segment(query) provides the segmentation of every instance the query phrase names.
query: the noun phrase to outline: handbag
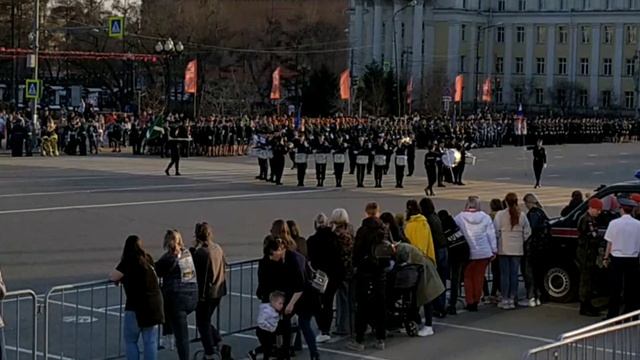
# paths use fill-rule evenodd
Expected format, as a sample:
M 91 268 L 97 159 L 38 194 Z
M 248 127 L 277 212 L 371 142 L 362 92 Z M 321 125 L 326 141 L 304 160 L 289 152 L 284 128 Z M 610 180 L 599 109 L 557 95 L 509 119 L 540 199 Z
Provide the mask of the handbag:
M 308 261 L 309 272 L 311 276 L 309 282 L 312 288 L 319 292 L 320 294 L 324 294 L 326 290 L 328 285 L 329 279 L 328 275 L 323 271 L 314 269 Z

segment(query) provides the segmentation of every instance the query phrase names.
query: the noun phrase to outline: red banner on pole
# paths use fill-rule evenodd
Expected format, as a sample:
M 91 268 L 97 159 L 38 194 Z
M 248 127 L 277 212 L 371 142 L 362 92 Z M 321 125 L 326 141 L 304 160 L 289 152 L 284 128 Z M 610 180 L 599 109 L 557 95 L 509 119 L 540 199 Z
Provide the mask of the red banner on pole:
M 185 72 L 184 81 L 185 93 L 195 94 L 197 91 L 197 60 L 193 60 L 188 63 Z
M 457 75 L 455 79 L 455 94 L 454 101 L 456 102 L 460 102 L 462 101 L 463 93 L 463 86 L 464 80 L 463 75 Z
M 273 73 L 272 76 L 272 87 L 270 95 L 270 99 L 273 100 L 279 100 L 281 97 L 280 84 L 281 68 L 277 67 Z
M 348 70 L 343 71 L 340 76 L 340 94 L 341 100 L 350 100 L 351 94 L 351 86 L 350 69 L 346 69 Z
M 483 84 L 482 91 L 482 101 L 487 102 L 487 103 L 492 101 L 492 89 L 491 78 L 486 78 Z

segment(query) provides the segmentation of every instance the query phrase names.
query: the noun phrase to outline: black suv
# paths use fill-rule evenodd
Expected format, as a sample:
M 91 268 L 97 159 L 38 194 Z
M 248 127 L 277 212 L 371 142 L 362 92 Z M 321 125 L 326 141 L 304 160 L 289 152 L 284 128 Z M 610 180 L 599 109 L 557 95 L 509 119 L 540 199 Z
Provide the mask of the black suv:
M 579 219 L 586 213 L 588 199 L 565 217 L 555 218 L 550 221 L 550 233 L 546 263 L 544 286 L 550 301 L 567 302 L 574 300 L 577 294 L 579 285 L 579 277 L 576 256 L 577 239 L 578 235 L 577 226 Z M 602 213 L 598 219 L 598 228 L 603 236 L 609 222 L 619 216 L 618 205 L 614 199 L 620 197 L 628 197 L 634 193 L 640 193 L 640 181 L 635 180 L 603 187 L 599 189 L 591 196 L 603 200 L 605 205 Z M 596 293 L 605 295 L 606 274 L 604 270 L 596 275 L 594 286 Z M 603 239 L 601 251 L 603 254 L 606 243 Z

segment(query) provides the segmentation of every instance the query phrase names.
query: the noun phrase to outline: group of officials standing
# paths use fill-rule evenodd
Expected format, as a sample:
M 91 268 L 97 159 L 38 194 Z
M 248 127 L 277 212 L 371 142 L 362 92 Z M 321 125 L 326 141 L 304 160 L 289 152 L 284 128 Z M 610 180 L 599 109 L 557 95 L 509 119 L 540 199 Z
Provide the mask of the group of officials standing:
M 345 170 L 355 176 L 357 188 L 363 188 L 365 177 L 373 173 L 375 188 L 383 187 L 383 179 L 391 167 L 395 166 L 395 188 L 402 188 L 405 176 L 412 176 L 415 170 L 416 142 L 412 132 L 381 132 L 359 133 L 353 129 L 331 131 L 308 134 L 304 132 L 297 132 L 287 136 L 286 132 L 269 134 L 263 133 L 258 134 L 257 142 L 252 152 L 258 158 L 259 174 L 256 178 L 281 185 L 287 156 L 289 156 L 297 173 L 297 186 L 304 186 L 309 162 L 314 160 L 317 186 L 322 188 L 325 184 L 328 163 L 332 162 L 336 187 L 342 187 Z M 461 186 L 465 163 L 466 145 L 461 141 L 451 141 L 446 144 L 433 142 L 425 156 L 424 164 L 429 182 L 427 193 L 434 195 L 433 186 L 437 183 L 439 187 L 445 187 L 444 180 Z M 446 149 L 456 149 L 461 156 L 453 167 L 453 160 L 447 161 Z

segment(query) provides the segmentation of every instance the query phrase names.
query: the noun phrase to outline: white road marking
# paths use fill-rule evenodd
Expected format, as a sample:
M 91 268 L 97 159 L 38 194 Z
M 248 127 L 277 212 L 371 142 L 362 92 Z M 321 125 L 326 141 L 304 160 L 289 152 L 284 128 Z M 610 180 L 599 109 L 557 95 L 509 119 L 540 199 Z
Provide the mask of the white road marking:
M 268 197 L 317 193 L 336 190 L 331 188 L 329 189 L 303 190 L 299 191 L 272 192 L 266 193 L 259 193 L 241 194 L 217 196 L 193 198 L 173 199 L 130 202 L 118 203 L 75 205 L 54 207 L 42 208 L 22 209 L 4 210 L 0 211 L 0 215 L 13 214 L 58 211 L 85 209 L 121 207 L 148 205 L 173 204 L 175 203 L 198 202 L 217 200 L 239 199 L 250 198 Z
M 479 328 L 475 327 L 453 324 L 440 322 L 434 322 L 434 324 L 446 327 L 456 328 L 459 329 L 479 332 L 493 334 L 498 335 L 502 335 L 524 339 L 537 341 L 545 343 L 552 343 L 556 341 L 556 340 L 551 339 L 520 334 L 495 330 Z
M 71 194 L 92 193 L 108 192 L 129 191 L 142 190 L 157 189 L 180 188 L 203 186 L 210 185 L 210 186 L 217 185 L 226 185 L 226 183 L 190 183 L 192 184 L 152 185 L 133 187 L 122 187 L 102 188 L 98 188 L 82 190 L 71 190 L 65 191 L 43 192 L 25 193 L 11 194 L 0 194 L 0 198 L 23 197 L 38 196 L 61 195 Z
M 601 175 L 605 173 L 602 171 L 596 171 L 591 174 L 596 175 Z
M 549 174 L 551 175 L 547 175 L 547 177 L 559 177 L 562 175 L 556 174 Z
M 511 180 L 511 177 L 497 177 L 499 178 L 494 178 L 494 180 L 502 181 Z
M 599 156 L 596 154 L 588 154 L 588 157 L 592 157 L 591 158 Z

